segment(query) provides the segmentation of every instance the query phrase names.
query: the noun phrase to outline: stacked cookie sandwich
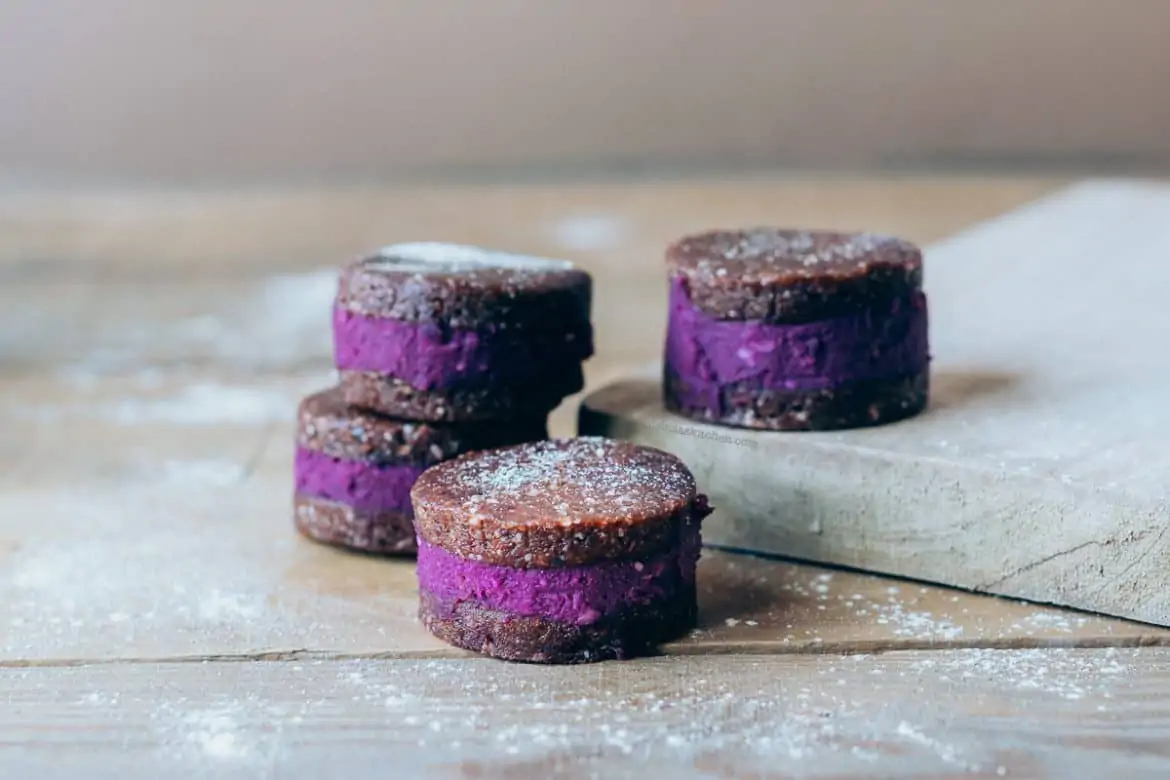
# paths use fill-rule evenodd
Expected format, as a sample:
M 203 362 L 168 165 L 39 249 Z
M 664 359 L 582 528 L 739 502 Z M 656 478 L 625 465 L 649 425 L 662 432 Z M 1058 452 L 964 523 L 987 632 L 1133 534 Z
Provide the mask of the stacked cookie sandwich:
M 334 356 L 340 384 L 305 398 L 299 408 L 295 471 L 295 523 L 305 536 L 321 542 L 378 554 L 414 554 L 417 548 L 409 490 L 425 469 L 461 454 L 547 438 L 547 416 L 565 397 L 583 388 L 582 362 L 592 355 L 591 278 L 568 262 L 508 254 L 473 247 L 436 243 L 392 245 L 343 269 L 333 309 Z

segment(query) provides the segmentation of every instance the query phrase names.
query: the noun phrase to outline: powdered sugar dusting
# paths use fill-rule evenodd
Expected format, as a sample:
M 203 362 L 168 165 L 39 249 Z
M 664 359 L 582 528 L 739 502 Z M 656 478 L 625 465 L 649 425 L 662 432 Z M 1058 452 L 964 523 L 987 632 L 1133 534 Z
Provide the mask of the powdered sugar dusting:
M 286 504 L 258 495 L 245 484 L 217 485 L 166 481 L 135 488 L 115 489 L 80 486 L 75 489 L 10 494 L 4 508 L 18 517 L 36 518 L 36 524 L 5 557 L 0 575 L 0 652 L 8 657 L 76 657 L 82 653 L 101 657 L 107 654 L 177 655 L 208 650 L 209 640 L 235 642 L 236 647 L 279 647 L 304 640 L 295 629 L 297 610 L 289 608 L 307 598 L 329 601 L 327 596 L 282 584 L 261 563 L 260 550 L 295 545 L 295 538 L 278 538 L 264 527 Z M 268 518 L 260 528 L 244 526 L 253 518 Z
M 96 419 L 115 425 L 128 427 L 157 424 L 198 427 L 216 425 L 259 426 L 293 419 L 302 387 L 301 383 L 291 386 L 269 386 L 199 382 L 180 387 L 169 393 L 128 394 L 107 401 L 47 405 L 35 404 L 9 406 L 10 410 L 16 417 L 44 423 L 53 423 L 76 419 Z M 322 379 L 314 377 L 311 384 L 319 384 Z
M 18 706 L 32 691 L 65 690 L 70 711 L 105 727 L 109 745 L 121 738 L 156 746 L 153 754 L 139 753 L 144 776 L 221 776 L 233 770 L 247 777 L 334 776 L 341 753 L 345 767 L 382 766 L 393 755 L 392 776 L 494 777 L 499 776 L 637 778 L 647 774 L 686 777 L 949 777 L 971 772 L 983 777 L 1084 777 L 1083 767 L 1112 763 L 1118 777 L 1145 776 L 1159 763 L 1158 740 L 1125 741 L 1142 723 L 1154 723 L 1163 710 L 1148 675 L 1165 664 L 1165 647 L 1108 650 L 1077 649 L 904 652 L 843 656 L 697 656 L 654 659 L 589 669 L 514 665 L 503 668 L 465 659 L 377 659 L 239 664 L 174 664 L 8 670 L 6 681 L 15 705 L 0 713 L 0 725 L 13 741 L 27 739 L 44 725 Z
M 159 743 L 160 758 L 171 767 L 181 765 L 188 770 L 200 768 L 203 776 L 219 776 L 222 772 L 245 771 L 251 776 L 268 776 L 274 763 L 280 759 L 283 732 L 297 727 L 313 704 L 307 701 L 294 708 L 255 693 L 236 695 L 222 694 L 187 697 L 177 696 L 158 707 L 152 716 L 152 726 Z
M 700 587 L 708 603 L 721 605 L 706 627 L 697 629 L 694 636 L 708 638 L 719 624 L 718 634 L 730 633 L 748 642 L 755 639 L 753 626 L 791 647 L 823 644 L 855 646 L 862 638 L 916 647 L 943 646 L 951 642 L 971 643 L 1021 641 L 1026 644 L 1065 643 L 1075 636 L 1126 634 L 1129 629 L 1106 619 L 1032 605 L 991 602 L 989 606 L 946 588 L 895 582 L 871 575 L 843 575 L 830 571 L 816 572 L 801 567 L 774 573 L 764 560 L 729 554 L 719 562 L 717 577 L 700 578 Z M 724 596 L 729 576 L 776 594 L 775 600 L 758 600 L 750 610 Z
M 1129 667 L 1120 651 L 1112 647 L 1099 654 L 1087 654 L 1083 651 L 1066 648 L 1010 650 L 988 649 L 965 649 L 930 655 L 916 660 L 911 667 L 914 672 L 929 675 L 942 682 L 995 681 L 1021 691 L 1033 692 L 1068 700 L 1096 697 L 1107 700 L 1113 697 L 1111 691 L 1117 679 L 1129 671 Z
M 898 238 L 874 233 L 849 233 L 753 228 L 744 230 L 714 231 L 686 237 L 671 247 L 670 255 L 677 262 L 692 266 L 705 276 L 726 276 L 730 272 L 737 276 L 748 270 L 764 273 L 782 272 L 803 276 L 853 270 L 879 259 L 909 264 L 920 264 L 920 254 L 912 245 Z
M 205 621 L 218 623 L 253 619 L 259 617 L 264 612 L 264 600 L 261 595 L 253 593 L 226 593 L 216 587 L 198 601 L 198 616 Z
M 288 616 L 266 604 L 267 593 L 247 577 L 227 573 L 233 566 L 239 571 L 247 561 L 221 555 L 221 563 L 215 566 L 186 560 L 177 551 L 187 548 L 193 556 L 198 548 L 176 533 L 172 540 L 159 539 L 130 544 L 119 550 L 85 537 L 52 545 L 31 545 L 15 554 L 8 568 L 7 582 L 0 581 L 0 592 L 4 593 L 7 626 L 0 626 L 0 652 L 50 654 L 79 642 L 78 632 L 104 637 L 112 650 L 121 650 L 124 643 L 144 643 L 152 633 L 164 630 L 170 634 L 156 639 L 175 642 L 202 638 L 213 626 L 246 636 L 271 634 Z
M 241 424 L 252 425 L 292 419 L 293 410 L 286 393 L 258 388 L 210 383 L 188 385 L 170 397 L 148 400 L 125 400 L 101 409 L 100 414 L 119 424 L 132 425 L 147 423 L 167 423 L 177 425 Z
M 709 248 L 710 253 L 725 260 L 750 260 L 770 262 L 797 262 L 807 267 L 815 265 L 854 262 L 899 241 L 892 237 L 871 233 L 842 234 L 826 232 L 782 230 L 763 228 L 757 228 L 743 231 L 711 234 Z
M 148 478 L 155 478 L 167 483 L 180 486 L 189 486 L 202 484 L 212 486 L 224 486 L 239 483 L 246 477 L 246 470 L 243 464 L 227 459 L 214 458 L 185 460 L 167 459 L 144 459 L 141 467 L 143 475 Z
M 587 519 L 631 513 L 658 516 L 674 511 L 694 496 L 694 479 L 679 459 L 661 451 L 599 437 L 580 437 L 539 442 L 467 456 L 442 464 L 423 476 L 416 494 L 428 501 L 433 495 L 427 485 L 443 485 L 438 495 L 451 495 L 473 521 L 488 515 L 493 521 L 506 523 L 517 513 L 570 524 Z
M 964 638 L 964 628 L 950 615 L 937 613 L 922 607 L 922 597 L 940 589 L 902 585 L 890 585 L 879 595 L 868 589 L 859 593 L 857 581 L 847 581 L 843 584 L 830 572 L 821 572 L 808 579 L 798 578 L 780 586 L 781 590 L 812 601 L 818 614 L 845 607 L 850 620 L 862 624 L 876 624 L 885 628 L 892 636 L 900 639 L 922 641 L 943 641 Z M 805 631 L 806 636 L 800 639 L 812 638 L 814 642 L 821 641 L 815 621 Z M 795 641 L 798 637 L 790 634 L 784 641 Z
M 952 640 L 960 638 L 963 633 L 963 627 L 946 618 L 938 617 L 929 612 L 907 609 L 900 603 L 875 604 L 871 610 L 876 614 L 876 622 L 881 625 L 888 625 L 895 636 L 902 638 L 941 640 Z
M 186 299 L 171 301 L 116 300 L 108 306 L 112 312 L 85 330 L 47 328 L 14 347 L 13 354 L 20 357 L 20 351 L 37 349 L 77 356 L 57 368 L 59 376 L 77 389 L 88 390 L 105 378 L 138 375 L 145 384 L 209 361 L 249 374 L 269 370 L 287 370 L 328 364 L 332 355 L 331 307 L 338 285 L 338 270 L 327 268 L 304 273 L 279 274 L 212 295 L 193 290 Z M 119 308 L 130 310 L 130 316 L 112 311 Z M 195 308 L 197 312 L 180 313 Z
M 1027 707 L 1066 707 L 1078 694 L 1097 698 L 1096 713 L 1128 685 L 1129 662 L 1141 651 L 1050 650 L 1028 651 L 991 650 L 879 655 L 817 656 L 791 660 L 734 658 L 653 660 L 591 676 L 568 670 L 510 670 L 510 674 L 454 674 L 456 661 L 419 662 L 404 669 L 352 663 L 335 672 L 343 700 L 355 710 L 372 710 L 398 724 L 402 740 L 460 756 L 514 756 L 552 772 L 552 757 L 575 756 L 584 776 L 586 756 L 623 757 L 660 766 L 680 765 L 716 776 L 888 776 L 878 768 L 898 767 L 902 773 L 928 777 L 963 771 L 1010 777 L 1011 748 L 1017 747 L 1009 719 L 994 740 L 986 713 L 1027 718 Z M 946 683 L 944 700 L 920 695 L 923 690 L 937 690 L 940 678 Z M 1080 721 L 1091 729 L 1092 710 L 1081 704 Z M 427 699 L 436 688 L 444 691 L 441 700 Z
M 322 269 L 307 273 L 277 275 L 264 280 L 243 305 L 237 305 L 219 317 L 209 319 L 201 338 L 187 337 L 191 343 L 209 350 L 216 359 L 249 369 L 286 367 L 329 358 L 332 348 L 331 305 L 338 286 L 337 269 Z M 183 332 L 176 327 L 173 332 L 177 336 Z
M 240 731 L 237 723 L 230 710 L 192 712 L 184 718 L 185 724 L 191 729 L 186 738 L 206 755 L 214 758 L 227 759 L 245 758 L 252 747 Z
M 567 261 L 509 253 L 472 246 L 432 242 L 417 242 L 392 245 L 382 248 L 377 255 L 364 261 L 366 267 L 375 270 L 450 274 L 499 269 L 523 272 L 527 271 L 542 272 L 572 269 L 574 265 Z
M 609 250 L 619 246 L 627 240 L 631 231 L 628 222 L 620 217 L 603 214 L 567 216 L 554 223 L 551 230 L 552 238 L 560 247 L 570 251 L 581 252 Z

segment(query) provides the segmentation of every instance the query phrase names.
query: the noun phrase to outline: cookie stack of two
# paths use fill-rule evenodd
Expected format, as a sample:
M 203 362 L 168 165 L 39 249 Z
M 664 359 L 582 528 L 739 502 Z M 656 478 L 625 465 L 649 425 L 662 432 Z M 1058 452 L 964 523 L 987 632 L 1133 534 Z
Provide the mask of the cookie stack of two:
M 341 273 L 333 313 L 334 354 L 339 380 L 336 386 L 309 396 L 300 403 L 295 461 L 295 521 L 299 532 L 316 541 L 377 554 L 414 554 L 417 550 L 410 491 L 418 477 L 431 466 L 466 453 L 546 439 L 548 415 L 565 397 L 583 388 L 582 362 L 592 355 L 591 278 L 568 262 L 508 254 L 459 245 L 419 243 L 390 246 L 345 268 Z

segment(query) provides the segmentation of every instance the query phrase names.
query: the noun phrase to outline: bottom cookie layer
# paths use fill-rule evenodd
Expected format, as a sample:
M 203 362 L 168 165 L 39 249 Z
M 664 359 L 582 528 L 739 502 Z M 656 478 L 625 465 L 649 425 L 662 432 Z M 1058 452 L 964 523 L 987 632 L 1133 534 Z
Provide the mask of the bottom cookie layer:
M 692 390 L 683 379 L 668 367 L 664 372 L 664 405 L 669 410 L 694 420 L 744 428 L 790 431 L 822 431 L 869 427 L 890 423 L 916 415 L 926 407 L 929 394 L 929 370 L 901 379 L 863 381 L 837 387 L 812 390 L 780 390 L 764 389 L 747 382 L 726 385 L 719 389 L 716 398 Z
M 547 664 L 575 664 L 634 657 L 653 653 L 661 643 L 678 638 L 695 627 L 697 620 L 695 588 L 693 583 L 668 602 L 634 607 L 627 611 L 588 625 L 577 625 L 490 609 L 470 601 L 447 603 L 425 589 L 420 589 L 419 617 L 430 632 L 449 644 L 503 660 Z
M 296 494 L 294 498 L 295 525 L 298 531 L 314 541 L 368 553 L 384 555 L 414 555 L 417 551 L 417 542 L 411 518 L 404 513 L 395 511 L 367 512 L 333 501 Z
M 564 398 L 582 389 L 585 384 L 580 364 L 574 364 L 572 369 L 560 376 L 551 376 L 539 385 L 523 388 L 509 388 L 450 390 L 420 390 L 401 380 L 373 372 L 346 370 L 340 372 L 339 384 L 345 401 L 348 405 L 398 418 L 434 422 L 458 422 L 463 421 L 529 419 L 542 417 L 561 403 Z

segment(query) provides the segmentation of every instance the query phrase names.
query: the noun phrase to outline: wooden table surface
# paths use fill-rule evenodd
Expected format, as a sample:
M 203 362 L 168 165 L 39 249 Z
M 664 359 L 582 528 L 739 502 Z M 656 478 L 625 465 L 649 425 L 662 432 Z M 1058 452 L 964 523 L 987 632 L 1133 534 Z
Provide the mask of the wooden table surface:
M 564 777 L 1061 777 L 1170 775 L 1170 630 L 798 563 L 707 551 L 701 563 L 701 627 L 656 658 L 567 669 L 508 665 L 452 649 L 425 635 L 416 620 L 412 565 L 350 555 L 310 544 L 293 534 L 290 515 L 292 414 L 299 396 L 330 381 L 328 307 L 336 266 L 364 250 L 401 240 L 447 240 L 570 257 L 595 274 L 598 354 L 588 365 L 590 389 L 642 365 L 658 353 L 666 313 L 661 247 L 680 233 L 716 225 L 771 223 L 886 231 L 927 243 L 1052 191 L 1062 180 L 948 178 L 874 179 L 762 178 L 593 185 L 456 186 L 196 192 L 0 190 L 0 697 L 0 772 L 6 777 L 211 777 L 430 776 L 455 778 Z M 576 397 L 554 414 L 554 433 L 573 434 Z

